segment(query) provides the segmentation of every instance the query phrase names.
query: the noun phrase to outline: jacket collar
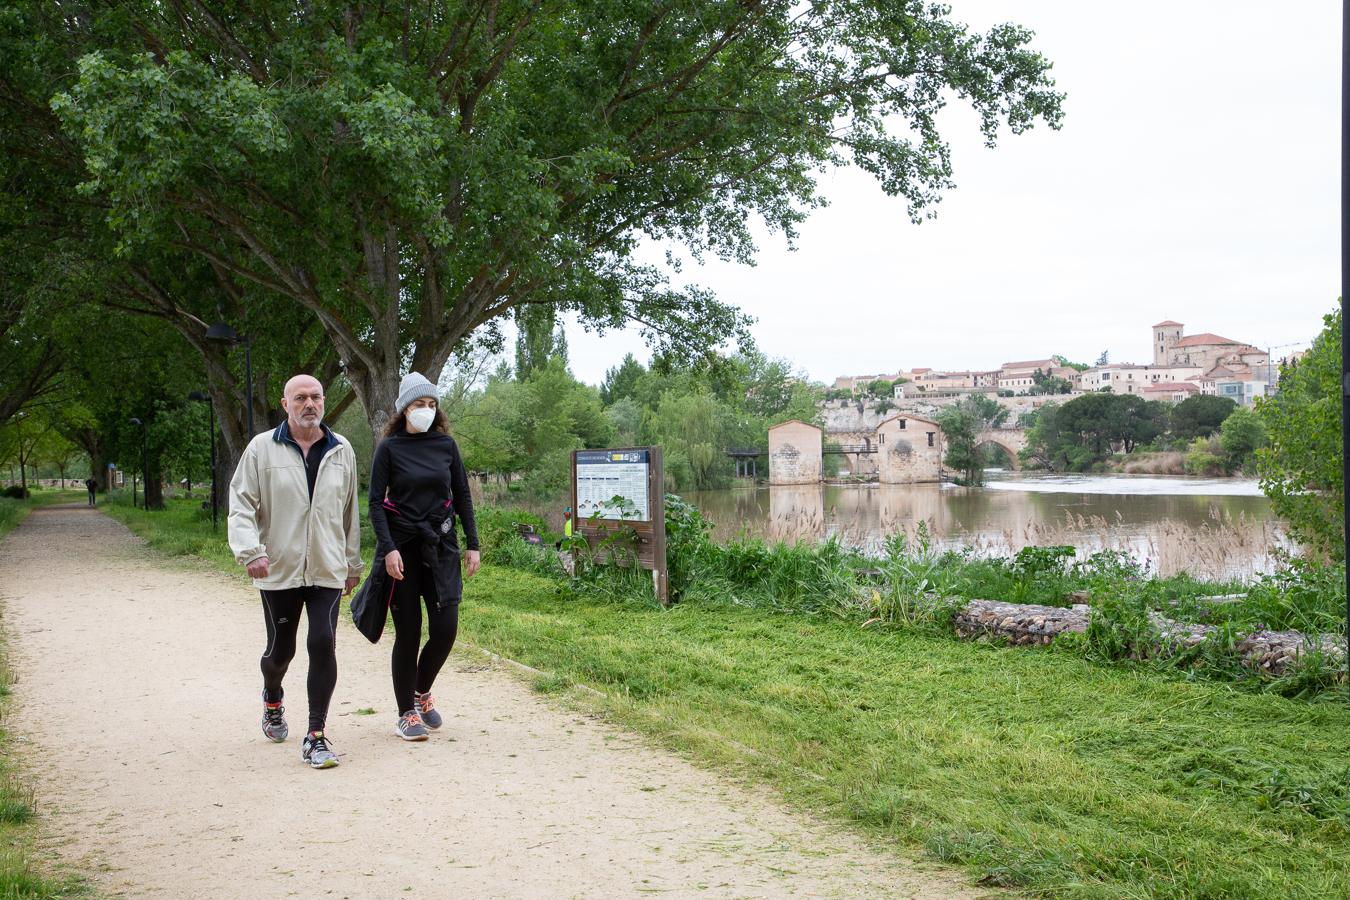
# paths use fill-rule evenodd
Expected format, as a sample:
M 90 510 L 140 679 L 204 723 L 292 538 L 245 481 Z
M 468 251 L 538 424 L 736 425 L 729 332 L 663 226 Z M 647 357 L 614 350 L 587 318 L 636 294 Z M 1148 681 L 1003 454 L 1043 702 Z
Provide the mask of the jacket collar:
M 283 420 L 279 426 L 273 431 L 273 440 L 278 443 L 290 443 L 298 447 L 298 443 L 294 440 L 290 433 L 288 420 Z M 339 445 L 340 441 L 326 423 L 319 424 L 323 434 L 322 450 L 325 454 Z

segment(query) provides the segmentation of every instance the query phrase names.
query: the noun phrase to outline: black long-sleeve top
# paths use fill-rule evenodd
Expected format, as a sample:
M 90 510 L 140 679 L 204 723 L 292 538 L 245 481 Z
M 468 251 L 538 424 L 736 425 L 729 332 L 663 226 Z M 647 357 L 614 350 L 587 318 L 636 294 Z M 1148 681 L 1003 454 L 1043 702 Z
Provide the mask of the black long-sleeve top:
M 417 535 L 416 523 L 451 510 L 459 519 L 464 531 L 467 550 L 479 550 L 479 545 L 468 479 L 457 444 L 449 435 L 441 432 L 410 433 L 403 431 L 382 440 L 375 451 L 369 488 L 369 518 L 377 536 L 376 558 L 381 557 Z

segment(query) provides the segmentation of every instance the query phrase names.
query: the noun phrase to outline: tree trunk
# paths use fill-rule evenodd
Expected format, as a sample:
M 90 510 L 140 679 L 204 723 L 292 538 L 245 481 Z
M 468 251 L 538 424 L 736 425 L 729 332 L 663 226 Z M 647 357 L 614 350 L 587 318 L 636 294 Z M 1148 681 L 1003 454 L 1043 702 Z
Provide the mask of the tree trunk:
M 162 510 L 165 506 L 163 492 L 163 478 L 160 463 L 156 460 L 151 460 L 148 471 L 144 475 L 144 508 L 148 510 Z

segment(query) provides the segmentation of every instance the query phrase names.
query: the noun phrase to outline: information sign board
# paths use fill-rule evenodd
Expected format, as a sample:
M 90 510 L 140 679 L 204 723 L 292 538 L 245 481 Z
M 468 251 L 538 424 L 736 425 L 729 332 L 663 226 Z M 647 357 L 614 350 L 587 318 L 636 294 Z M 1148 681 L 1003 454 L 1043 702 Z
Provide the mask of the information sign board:
M 661 447 L 573 450 L 572 499 L 576 534 L 584 538 L 595 562 L 625 566 L 636 565 L 652 571 L 656 596 L 663 603 L 668 602 L 664 504 L 664 478 Z
M 628 449 L 624 450 L 578 450 L 575 456 L 576 498 L 574 508 L 579 519 L 587 519 L 598 514 L 598 518 L 650 522 L 650 452 L 646 449 Z M 616 504 L 615 498 L 621 498 Z

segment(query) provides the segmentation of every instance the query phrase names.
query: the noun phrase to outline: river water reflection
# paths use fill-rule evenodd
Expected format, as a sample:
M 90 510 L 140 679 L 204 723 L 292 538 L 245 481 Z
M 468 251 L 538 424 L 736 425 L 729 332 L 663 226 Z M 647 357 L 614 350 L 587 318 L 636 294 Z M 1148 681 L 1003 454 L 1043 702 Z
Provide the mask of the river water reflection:
M 1209 578 L 1244 576 L 1273 567 L 1272 549 L 1286 545 L 1279 524 L 1254 480 L 1147 476 L 1024 475 L 990 471 L 986 487 L 970 489 L 949 485 L 822 485 L 745 487 L 685 494 L 715 525 L 719 539 L 746 533 L 774 540 L 821 540 L 834 535 L 848 545 L 875 551 L 887 536 L 906 532 L 912 539 L 923 521 L 938 547 L 974 547 L 977 552 L 1006 555 L 1028 545 L 1071 544 L 1088 552 L 1102 548 L 1126 550 L 1164 574 L 1186 570 Z

